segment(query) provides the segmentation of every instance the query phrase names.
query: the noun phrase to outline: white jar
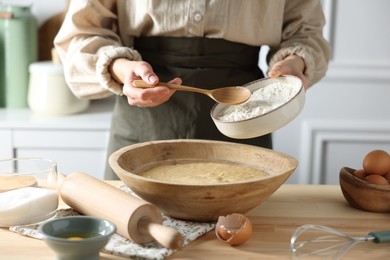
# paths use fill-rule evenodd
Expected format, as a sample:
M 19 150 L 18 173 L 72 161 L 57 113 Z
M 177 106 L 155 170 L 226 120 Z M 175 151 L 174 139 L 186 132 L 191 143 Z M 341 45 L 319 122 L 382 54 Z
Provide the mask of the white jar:
M 38 62 L 30 64 L 29 69 L 30 74 L 28 96 L 28 104 L 31 110 L 37 114 L 50 115 L 63 115 L 77 113 L 81 112 L 88 108 L 89 104 L 89 100 L 77 98 L 71 91 L 65 81 L 63 73 L 63 68 L 61 64 L 57 64 L 50 61 L 43 62 Z

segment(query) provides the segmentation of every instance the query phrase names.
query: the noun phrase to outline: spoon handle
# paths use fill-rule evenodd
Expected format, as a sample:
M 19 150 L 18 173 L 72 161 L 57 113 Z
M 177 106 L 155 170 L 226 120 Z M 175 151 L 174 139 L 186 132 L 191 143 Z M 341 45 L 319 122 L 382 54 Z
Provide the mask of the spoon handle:
M 211 90 L 207 90 L 198 88 L 196 88 L 182 85 L 167 83 L 160 82 L 156 85 L 160 86 L 164 86 L 169 88 L 172 89 L 181 91 L 194 92 L 200 93 L 208 95 L 210 91 Z M 133 86 L 136 87 L 142 88 L 155 87 L 154 85 L 151 85 L 146 82 L 142 80 L 134 80 L 133 82 Z

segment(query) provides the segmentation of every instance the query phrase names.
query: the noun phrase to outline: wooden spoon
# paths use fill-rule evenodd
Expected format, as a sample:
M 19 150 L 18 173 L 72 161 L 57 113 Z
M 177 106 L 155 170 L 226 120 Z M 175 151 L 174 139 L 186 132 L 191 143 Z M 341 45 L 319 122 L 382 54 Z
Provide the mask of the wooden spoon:
M 175 84 L 158 82 L 157 86 L 164 86 L 173 89 L 181 91 L 194 92 L 205 94 L 217 102 L 229 105 L 235 105 L 240 104 L 248 100 L 251 96 L 251 92 L 249 89 L 242 87 L 226 87 L 210 90 Z M 156 87 L 149 84 L 144 81 L 140 80 L 133 81 L 133 86 L 139 88 Z

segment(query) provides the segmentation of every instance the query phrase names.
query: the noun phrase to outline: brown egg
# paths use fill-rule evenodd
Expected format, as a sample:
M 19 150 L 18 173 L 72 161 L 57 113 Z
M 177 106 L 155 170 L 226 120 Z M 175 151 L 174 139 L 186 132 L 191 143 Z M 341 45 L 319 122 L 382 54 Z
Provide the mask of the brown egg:
M 355 170 L 353 174 L 355 176 L 360 179 L 364 180 L 364 179 L 367 175 L 364 169 L 357 169 L 359 170 Z
M 383 175 L 385 178 L 389 183 L 390 185 L 390 172 L 386 173 L 385 175 Z
M 370 152 L 364 157 L 363 164 L 363 168 L 367 174 L 372 174 L 383 175 L 389 172 L 390 170 L 390 156 L 386 151 L 380 150 L 374 150 Z
M 366 181 L 373 184 L 388 185 L 389 183 L 384 176 L 380 175 L 372 174 L 373 175 L 369 175 L 365 177 L 365 181 Z
M 215 230 L 217 238 L 233 246 L 242 244 L 248 240 L 252 235 L 252 225 L 249 219 L 243 215 L 238 213 L 234 213 L 227 216 L 220 216 L 216 225 L 216 229 Z

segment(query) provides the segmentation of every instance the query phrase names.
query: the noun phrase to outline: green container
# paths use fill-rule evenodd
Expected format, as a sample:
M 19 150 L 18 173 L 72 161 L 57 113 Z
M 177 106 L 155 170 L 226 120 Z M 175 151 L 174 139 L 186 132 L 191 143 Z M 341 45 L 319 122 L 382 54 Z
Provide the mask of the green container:
M 29 79 L 29 64 L 38 60 L 38 30 L 37 21 L 31 12 L 31 6 L 0 5 L 0 106 L 10 108 L 21 108 L 28 107 L 27 102 Z
M 4 46 L 4 42 L 3 38 L 4 38 L 2 30 L 3 30 L 1 25 L 0 28 L 0 108 L 3 107 L 5 107 L 5 63 L 5 57 Z M 3 19 L 4 18 L 0 18 L 1 19 Z

